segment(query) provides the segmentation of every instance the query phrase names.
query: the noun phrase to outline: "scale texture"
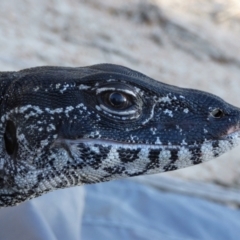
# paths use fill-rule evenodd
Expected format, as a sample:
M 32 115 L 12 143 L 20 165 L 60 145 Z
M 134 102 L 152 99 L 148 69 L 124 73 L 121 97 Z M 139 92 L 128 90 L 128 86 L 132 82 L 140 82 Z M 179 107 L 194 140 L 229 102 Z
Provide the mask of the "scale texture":
M 219 156 L 239 144 L 240 140 L 239 124 L 240 118 L 240 110 L 212 94 L 196 90 L 181 88 L 165 84 L 125 67 L 109 64 L 102 64 L 93 66 L 76 68 L 56 67 L 40 67 L 14 72 L 0 72 L 0 118 L 0 207 L 11 206 L 53 190 L 78 185 L 102 182 L 120 178 L 170 171 L 201 163 Z

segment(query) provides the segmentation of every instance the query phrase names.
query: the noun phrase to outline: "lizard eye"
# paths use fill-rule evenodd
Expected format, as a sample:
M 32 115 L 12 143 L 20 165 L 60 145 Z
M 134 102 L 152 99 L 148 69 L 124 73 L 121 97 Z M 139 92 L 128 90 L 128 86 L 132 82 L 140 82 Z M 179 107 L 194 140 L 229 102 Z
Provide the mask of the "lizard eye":
M 111 84 L 100 86 L 96 91 L 97 98 L 98 104 L 97 109 L 102 112 L 102 114 L 106 115 L 109 117 L 120 119 L 122 120 L 135 119 L 139 117 L 142 109 L 141 107 L 142 105 L 142 101 L 137 94 L 134 89 L 131 88 L 131 86 L 126 85 L 122 83 L 111 83 Z
M 119 113 L 122 112 L 129 110 L 135 103 L 134 97 L 126 93 L 119 91 L 107 91 L 103 93 L 102 93 L 100 97 L 101 106 L 106 110 L 109 111 L 115 111 Z
M 15 124 L 11 121 L 7 121 L 6 126 L 6 127 L 4 135 L 5 146 L 6 150 L 9 155 L 13 155 L 17 150 L 17 146 L 16 129 Z
M 222 110 L 218 108 L 215 109 L 210 112 L 210 115 L 215 118 L 221 118 L 225 115 L 224 114 L 223 110 Z
M 123 109 L 128 107 L 129 103 L 129 101 L 126 95 L 122 93 L 118 92 L 113 92 L 109 94 L 108 95 L 106 99 L 106 100 L 109 104 L 110 105 L 115 108 L 118 109 Z

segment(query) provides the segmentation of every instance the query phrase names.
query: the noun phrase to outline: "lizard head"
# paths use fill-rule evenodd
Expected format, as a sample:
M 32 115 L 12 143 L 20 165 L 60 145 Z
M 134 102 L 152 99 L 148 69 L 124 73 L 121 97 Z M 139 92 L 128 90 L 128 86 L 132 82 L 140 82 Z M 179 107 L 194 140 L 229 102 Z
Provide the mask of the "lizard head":
M 240 115 L 239 109 L 225 102 L 221 99 L 211 94 L 195 90 L 179 88 L 158 82 L 142 74 L 124 67 L 113 65 L 103 64 L 89 67 L 77 68 L 42 67 L 0 74 L 1 93 L 0 124 L 0 206 L 10 206 L 58 188 L 62 188 L 89 183 L 101 182 L 119 178 L 174 170 L 203 162 L 220 155 L 237 145 L 240 141 L 239 126 Z

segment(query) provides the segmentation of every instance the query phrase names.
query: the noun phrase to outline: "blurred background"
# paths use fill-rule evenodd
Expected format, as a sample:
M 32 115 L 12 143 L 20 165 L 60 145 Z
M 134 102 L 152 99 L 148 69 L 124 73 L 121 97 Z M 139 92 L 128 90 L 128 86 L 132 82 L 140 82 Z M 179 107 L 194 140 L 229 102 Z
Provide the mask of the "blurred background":
M 108 62 L 123 65 L 139 71 L 159 81 L 184 87 L 201 89 L 215 94 L 223 98 L 232 104 L 240 107 L 240 11 L 240 0 L 234 0 L 139 0 L 115 1 L 107 0 L 40 0 L 9 0 L 0 2 L 0 59 L 1 71 L 10 71 L 45 65 L 74 66 L 82 66 Z M 223 203 L 236 208 L 240 207 L 240 197 L 239 193 L 240 185 L 240 146 L 232 151 L 213 161 L 197 166 L 169 173 L 133 179 L 161 190 L 191 194 Z

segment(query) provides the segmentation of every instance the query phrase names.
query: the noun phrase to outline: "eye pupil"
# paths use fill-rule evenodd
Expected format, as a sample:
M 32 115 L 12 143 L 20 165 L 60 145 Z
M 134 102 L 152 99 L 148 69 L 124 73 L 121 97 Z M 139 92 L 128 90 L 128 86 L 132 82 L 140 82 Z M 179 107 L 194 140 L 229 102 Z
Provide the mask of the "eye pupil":
M 211 112 L 211 115 L 215 118 L 222 118 L 224 116 L 224 112 L 220 109 L 217 108 L 215 109 Z
M 126 97 L 121 93 L 117 92 L 114 92 L 110 94 L 109 97 L 109 102 L 113 107 L 120 108 L 124 108 L 127 104 L 128 102 Z

